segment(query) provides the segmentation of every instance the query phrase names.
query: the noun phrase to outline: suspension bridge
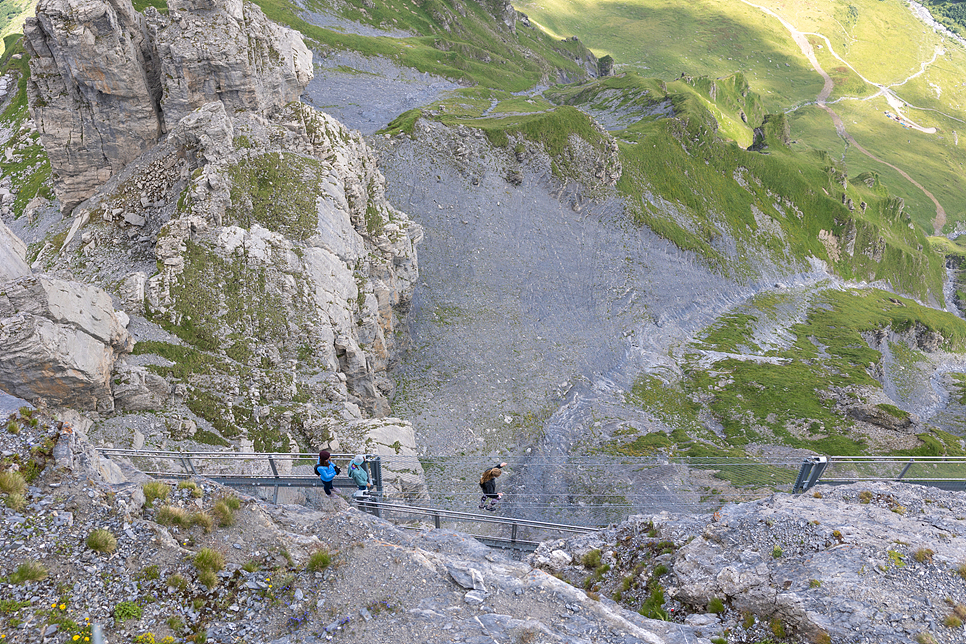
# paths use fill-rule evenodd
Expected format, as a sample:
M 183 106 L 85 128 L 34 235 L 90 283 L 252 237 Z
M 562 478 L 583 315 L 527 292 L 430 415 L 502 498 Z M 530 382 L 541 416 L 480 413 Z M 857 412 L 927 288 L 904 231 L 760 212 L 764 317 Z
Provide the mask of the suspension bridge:
M 352 493 L 352 501 L 361 509 L 405 527 L 447 527 L 471 534 L 489 545 L 531 551 L 541 540 L 594 531 L 634 514 L 650 514 L 660 512 L 711 513 L 725 503 L 752 500 L 777 492 L 802 493 L 820 484 L 840 485 L 864 481 L 901 481 L 957 491 L 966 491 L 966 457 L 868 457 L 812 456 L 801 458 L 684 458 L 662 457 L 636 458 L 540 458 L 539 467 L 559 473 L 568 492 L 562 495 L 528 487 L 527 470 L 535 460 L 506 458 L 510 475 L 500 482 L 504 496 L 495 514 L 476 511 L 480 493 L 475 477 L 493 463 L 471 456 L 412 456 L 367 454 L 365 466 L 374 485 L 371 494 Z M 103 458 L 126 461 L 153 478 L 173 480 L 201 477 L 240 489 L 278 504 L 280 490 L 301 490 L 304 496 L 323 484 L 313 471 L 318 455 L 311 453 L 246 453 L 222 451 L 194 452 L 98 448 Z M 355 482 L 343 475 L 333 481 L 336 488 L 356 491 Z M 333 454 L 331 459 L 345 468 L 353 454 Z M 400 485 L 400 472 L 404 472 L 410 485 Z

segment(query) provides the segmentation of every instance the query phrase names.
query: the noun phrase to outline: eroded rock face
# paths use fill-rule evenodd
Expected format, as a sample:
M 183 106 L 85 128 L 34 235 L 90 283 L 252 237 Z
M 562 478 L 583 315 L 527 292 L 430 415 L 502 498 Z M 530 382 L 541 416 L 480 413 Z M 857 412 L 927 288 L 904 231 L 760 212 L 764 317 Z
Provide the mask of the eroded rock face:
M 55 189 L 66 213 L 92 194 L 94 190 L 153 145 L 182 118 L 196 108 L 215 99 L 223 101 L 233 110 L 271 110 L 297 98 L 312 76 L 311 55 L 296 32 L 271 23 L 256 6 L 235 0 L 212 0 L 208 2 L 170 2 L 167 17 L 148 9 L 146 18 L 134 10 L 129 0 L 40 0 L 34 18 L 29 18 L 24 27 L 32 74 L 27 88 L 30 108 L 41 134 L 53 168 Z
M 170 130 L 183 118 L 201 105 L 216 100 L 221 101 L 230 113 L 242 110 L 264 112 L 296 100 L 313 76 L 312 55 L 297 32 L 271 22 L 256 5 L 238 0 L 173 0 L 168 3 L 169 13 L 166 17 L 151 11 L 147 16 L 162 71 L 160 78 L 163 92 L 161 107 L 166 130 Z
M 42 399 L 49 404 L 70 406 L 83 409 L 111 410 L 114 406 L 110 379 L 116 357 L 131 350 L 134 342 L 116 315 L 107 292 L 95 287 L 43 276 L 29 276 L 5 283 L 0 291 L 0 353 L 4 358 L 0 363 L 0 387 L 12 394 L 28 400 Z
M 30 274 L 31 270 L 25 259 L 27 246 L 0 220 L 0 283 Z
M 417 276 L 415 245 L 423 235 L 419 226 L 388 204 L 384 196 L 384 180 L 366 143 L 329 116 L 295 103 L 270 120 L 246 113 L 230 118 L 221 103 L 214 103 L 185 118 L 170 136 L 171 154 L 184 154 L 182 145 L 194 150 L 200 165 L 181 200 L 180 213 L 161 228 L 155 253 L 161 270 L 148 280 L 147 294 L 152 310 L 183 326 L 186 320 L 229 345 L 229 338 L 250 338 L 248 348 L 274 362 L 293 360 L 296 371 L 318 369 L 344 377 L 313 388 L 322 398 L 354 404 L 379 417 L 388 414 L 392 383 L 386 374 L 394 351 L 401 315 L 408 308 Z M 244 137 L 245 147 L 232 148 L 231 137 Z

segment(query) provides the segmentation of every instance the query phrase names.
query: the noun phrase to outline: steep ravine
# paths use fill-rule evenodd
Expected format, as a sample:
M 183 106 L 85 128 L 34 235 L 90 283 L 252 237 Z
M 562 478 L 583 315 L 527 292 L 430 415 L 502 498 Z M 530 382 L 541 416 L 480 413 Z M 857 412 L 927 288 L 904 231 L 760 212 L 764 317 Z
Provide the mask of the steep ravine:
M 743 285 L 715 275 L 700 261 L 644 228 L 631 225 L 624 217 L 619 200 L 611 199 L 575 210 L 549 178 L 530 166 L 520 187 L 504 180 L 503 158 L 469 133 L 463 143 L 482 154 L 468 162 L 453 159 L 447 148 L 447 137 L 459 137 L 432 125 L 415 136 L 381 143 L 381 168 L 387 178 L 387 197 L 422 225 L 426 236 L 420 248 L 421 275 L 410 317 L 412 346 L 393 375 L 399 385 L 393 413 L 412 419 L 422 451 L 430 455 L 473 455 L 483 461 L 512 457 L 511 476 L 503 488 L 517 493 L 523 505 L 509 511 L 547 520 L 600 522 L 598 517 L 554 511 L 560 500 L 587 490 L 571 490 L 561 459 L 585 457 L 584 449 L 618 429 L 630 427 L 643 432 L 653 428 L 640 409 L 625 402 L 624 395 L 642 372 L 678 369 L 668 349 L 688 339 L 728 309 L 761 291 L 829 279 L 820 266 L 795 275 L 770 274 Z M 438 490 L 439 496 L 466 493 L 464 510 L 473 506 L 473 471 L 467 471 L 461 485 L 447 473 L 446 485 L 466 488 Z

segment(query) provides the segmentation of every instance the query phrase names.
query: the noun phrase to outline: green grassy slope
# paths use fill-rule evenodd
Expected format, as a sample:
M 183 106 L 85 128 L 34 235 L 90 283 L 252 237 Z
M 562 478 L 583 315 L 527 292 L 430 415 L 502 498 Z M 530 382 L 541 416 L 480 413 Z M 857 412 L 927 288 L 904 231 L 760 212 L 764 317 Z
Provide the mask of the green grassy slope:
M 0 56 L 3 56 L 6 50 L 6 45 L 5 40 L 8 35 L 14 35 L 22 33 L 22 28 L 25 18 L 33 14 L 33 9 L 34 3 L 30 0 L 4 0 L 0 5 Z
M 408 38 L 364 36 L 312 25 L 302 18 L 297 6 L 286 0 L 255 0 L 265 13 L 274 20 L 297 29 L 322 49 L 353 50 L 369 55 L 386 56 L 402 65 L 472 84 L 519 92 L 540 83 L 557 81 L 560 75 L 575 80 L 585 77 L 586 73 L 578 62 L 589 53 L 579 41 L 554 39 L 540 30 L 518 23 L 514 32 L 496 14 L 502 4 L 493 2 L 463 3 L 458 0 L 430 0 L 420 3 L 404 0 L 377 0 L 369 7 L 360 0 L 341 3 L 334 8 L 347 19 L 382 28 L 402 29 L 415 35 Z M 314 0 L 307 6 L 318 9 L 330 9 L 329 4 Z
M 547 95 L 567 103 L 593 104 L 596 98 L 616 88 L 635 97 L 644 113 L 647 106 L 670 102 L 675 114 L 673 118 L 646 117 L 616 134 L 620 142 L 624 173 L 618 187 L 629 199 L 629 205 L 636 218 L 684 248 L 700 252 L 725 271 L 754 273 L 752 262 L 769 255 L 779 265 L 813 256 L 826 260 L 845 278 L 888 280 L 897 289 L 923 299 L 942 299 L 943 257 L 931 251 L 922 231 L 909 229 L 909 216 L 873 175 L 854 176 L 850 181 L 845 168 L 823 153 L 788 147 L 785 116 L 762 117 L 760 103 L 741 77 L 712 81 L 688 78 L 666 84 L 628 74 L 622 78 L 610 78 Z M 753 152 L 722 138 L 718 120 L 749 129 L 764 122 L 765 153 Z M 821 240 L 823 230 L 842 240 L 854 237 L 857 245 L 851 254 Z M 738 243 L 737 256 L 732 256 L 717 242 L 724 231 Z M 668 209 L 653 197 L 677 206 L 684 216 L 668 217 Z M 882 251 L 874 260 L 864 249 L 881 246 Z M 707 105 L 711 101 L 721 116 L 716 120 Z
M 939 199 L 947 214 L 947 231 L 966 219 L 966 195 L 960 180 L 966 159 L 966 140 L 960 145 L 959 134 L 966 132 L 966 86 L 961 81 L 966 65 L 966 51 L 961 45 L 944 38 L 916 19 L 901 0 L 854 0 L 848 3 L 820 0 L 804 4 L 762 0 L 754 3 L 778 14 L 796 29 L 807 33 L 819 62 L 835 83 L 830 100 L 856 141 L 879 158 L 902 169 Z M 619 69 L 631 69 L 668 81 L 687 75 L 720 78 L 741 72 L 768 112 L 790 111 L 791 138 L 813 149 L 829 151 L 837 159 L 846 146 L 836 133 L 828 115 L 811 107 L 823 84 L 782 22 L 763 11 L 739 1 L 630 0 L 621 3 L 586 0 L 526 0 L 516 6 L 557 36 L 575 34 L 598 55 L 613 54 Z M 869 170 L 881 175 L 892 191 L 903 198 L 913 221 L 931 234 L 937 211 L 925 193 L 886 165 L 850 149 L 846 158 L 850 175 Z M 924 127 L 937 127 L 934 135 L 905 129 L 882 113 L 890 108 L 882 96 L 868 100 L 880 90 L 875 84 L 888 86 L 907 104 L 902 113 Z
M 761 334 L 759 329 L 775 324 L 782 328 L 781 318 L 796 309 L 795 294 L 764 293 L 717 321 L 685 349 L 682 379 L 671 384 L 649 374 L 639 378 L 628 398 L 657 416 L 672 430 L 670 435 L 622 436 L 613 441 L 607 449 L 626 454 L 645 454 L 658 448 L 691 456 L 739 455 L 752 444 L 777 444 L 831 454 L 857 455 L 882 451 L 882 446 L 861 433 L 838 400 L 843 394 L 850 404 L 868 404 L 867 392 L 882 391 L 869 366 L 881 361 L 881 352 L 871 349 L 860 334 L 885 328 L 901 334 L 914 328 L 941 333 L 947 350 L 962 351 L 966 346 L 966 322 L 952 315 L 923 307 L 879 290 L 859 291 L 821 290 L 807 297 L 806 312 L 802 321 L 788 320 L 784 343 L 774 343 L 775 334 Z M 956 438 L 931 428 L 920 439 L 917 453 L 962 454 Z M 908 362 L 905 368 L 913 370 L 922 353 L 901 343 L 893 343 L 890 350 Z M 879 404 L 881 408 L 900 418 L 908 415 L 893 405 Z M 709 418 L 722 427 L 719 435 L 707 428 Z M 704 351 L 723 353 L 710 362 Z

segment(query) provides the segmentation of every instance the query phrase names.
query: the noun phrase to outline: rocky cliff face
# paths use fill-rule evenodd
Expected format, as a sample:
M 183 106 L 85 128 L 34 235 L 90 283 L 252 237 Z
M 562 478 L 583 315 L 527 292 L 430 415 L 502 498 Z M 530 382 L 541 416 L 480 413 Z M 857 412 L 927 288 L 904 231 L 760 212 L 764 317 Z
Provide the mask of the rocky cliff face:
M 298 35 L 269 21 L 256 6 L 236 0 L 212 2 L 170 2 L 167 17 L 150 10 L 145 18 L 134 10 L 129 0 L 41 0 L 34 17 L 27 20 L 24 31 L 32 71 L 28 88 L 31 111 L 42 135 L 54 175 L 54 187 L 66 213 L 92 194 L 95 189 L 150 147 L 190 111 L 212 100 L 221 100 L 234 110 L 268 110 L 296 99 L 312 76 L 311 55 Z
M 781 494 L 754 502 L 726 505 L 711 516 L 662 515 L 634 517 L 615 529 L 593 535 L 542 544 L 531 560 L 535 565 L 650 614 L 682 619 L 705 637 L 729 635 L 729 641 L 748 642 L 788 636 L 796 641 L 887 644 L 926 641 L 954 644 L 962 640 L 962 629 L 947 618 L 963 613 L 963 563 L 966 558 L 966 530 L 962 524 L 966 509 L 961 494 L 918 485 L 874 482 L 835 487 L 820 486 L 800 496 Z M 662 607 L 651 599 L 658 594 L 668 601 Z
M 26 30 L 32 53 L 31 107 L 52 162 L 58 192 L 67 210 L 86 199 L 67 224 L 55 224 L 36 260 L 37 268 L 105 286 L 134 321 L 137 355 L 110 364 L 86 407 L 161 413 L 131 422 L 160 445 L 173 438 L 267 450 L 324 447 L 332 419 L 355 421 L 388 414 L 392 384 L 387 376 L 418 273 L 415 248 L 422 230 L 385 200 L 383 175 L 365 142 L 333 119 L 294 101 L 311 75 L 311 57 L 298 34 L 270 23 L 257 7 L 237 1 L 171 2 L 167 16 L 147 9 L 142 17 L 125 2 L 46 0 Z M 116 356 L 131 349 L 107 343 Z M 53 404 L 72 404 L 61 395 L 47 400 Z M 395 420 L 403 435 L 409 425 Z M 418 490 L 418 480 L 403 485 Z

